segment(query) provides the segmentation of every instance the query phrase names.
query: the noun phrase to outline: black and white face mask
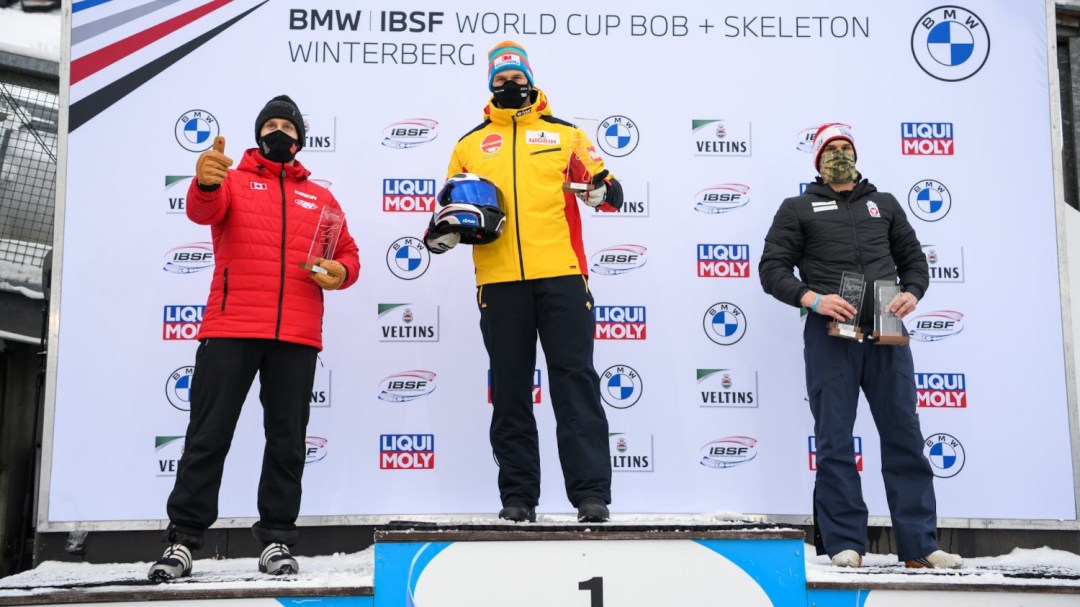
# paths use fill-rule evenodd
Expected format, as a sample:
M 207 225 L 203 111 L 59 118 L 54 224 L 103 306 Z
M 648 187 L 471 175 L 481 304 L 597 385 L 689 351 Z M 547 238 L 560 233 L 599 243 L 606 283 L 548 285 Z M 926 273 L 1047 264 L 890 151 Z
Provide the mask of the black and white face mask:
M 508 80 L 492 90 L 494 97 L 497 106 L 503 108 L 521 108 L 527 103 L 531 95 L 532 90 L 532 86 L 528 84 L 522 86 L 512 80 Z

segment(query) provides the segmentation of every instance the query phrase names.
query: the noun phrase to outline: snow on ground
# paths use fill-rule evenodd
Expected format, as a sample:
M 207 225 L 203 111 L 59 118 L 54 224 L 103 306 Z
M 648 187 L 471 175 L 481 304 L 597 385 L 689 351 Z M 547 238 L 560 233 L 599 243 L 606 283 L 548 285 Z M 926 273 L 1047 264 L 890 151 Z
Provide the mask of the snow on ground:
M 60 61 L 61 25 L 61 15 L 59 10 L 47 12 L 23 12 L 17 5 L 0 9 L 0 50 L 34 58 L 56 62 Z

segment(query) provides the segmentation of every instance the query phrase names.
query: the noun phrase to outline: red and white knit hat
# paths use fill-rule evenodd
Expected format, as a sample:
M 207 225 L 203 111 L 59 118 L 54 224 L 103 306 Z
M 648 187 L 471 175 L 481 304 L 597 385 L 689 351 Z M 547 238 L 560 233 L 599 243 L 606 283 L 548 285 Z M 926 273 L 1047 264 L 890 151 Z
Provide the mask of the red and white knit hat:
M 825 147 L 830 142 L 839 139 L 847 140 L 851 144 L 857 161 L 857 152 L 851 131 L 850 125 L 839 123 L 828 123 L 822 125 L 816 133 L 813 141 L 814 169 L 819 171 L 819 166 L 820 158 Z

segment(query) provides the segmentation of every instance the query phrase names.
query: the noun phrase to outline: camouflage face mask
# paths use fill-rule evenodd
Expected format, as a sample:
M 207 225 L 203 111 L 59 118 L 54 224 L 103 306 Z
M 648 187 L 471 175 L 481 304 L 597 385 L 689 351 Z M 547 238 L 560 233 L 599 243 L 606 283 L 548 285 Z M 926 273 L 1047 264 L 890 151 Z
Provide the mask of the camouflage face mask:
M 854 181 L 856 173 L 854 152 L 846 150 L 831 150 L 823 153 L 820 162 L 820 173 L 823 180 L 827 183 L 842 184 Z

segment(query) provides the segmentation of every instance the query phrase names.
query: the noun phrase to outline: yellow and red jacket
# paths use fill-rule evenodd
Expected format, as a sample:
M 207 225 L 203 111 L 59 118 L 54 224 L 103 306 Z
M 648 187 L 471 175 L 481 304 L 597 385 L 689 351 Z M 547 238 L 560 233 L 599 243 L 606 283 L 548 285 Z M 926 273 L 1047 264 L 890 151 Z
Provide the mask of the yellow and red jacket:
M 497 108 L 490 100 L 484 111 L 486 120 L 460 139 L 453 150 L 447 176 L 467 172 L 487 178 L 499 187 L 501 208 L 507 216 L 503 234 L 495 242 L 472 247 L 477 285 L 579 274 L 587 276 L 587 267 L 581 235 L 581 219 L 576 195 L 561 191 L 568 172 L 577 181 L 583 181 L 604 170 L 604 164 L 586 134 L 576 126 L 552 116 L 546 95 L 537 89 L 535 102 L 525 109 Z

